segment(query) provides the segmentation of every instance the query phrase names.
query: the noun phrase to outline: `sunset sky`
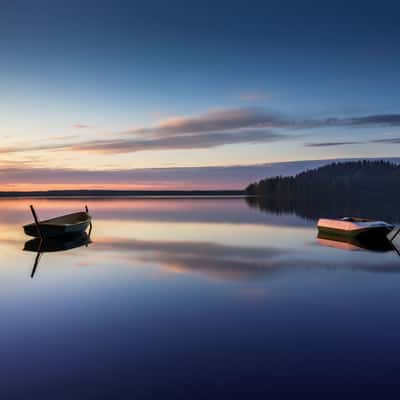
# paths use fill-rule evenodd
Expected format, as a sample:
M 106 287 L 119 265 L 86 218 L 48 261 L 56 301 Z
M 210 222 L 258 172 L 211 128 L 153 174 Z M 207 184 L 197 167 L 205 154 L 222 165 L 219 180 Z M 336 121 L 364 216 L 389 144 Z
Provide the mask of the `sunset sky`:
M 291 173 L 316 165 L 325 159 L 375 157 L 393 158 L 400 155 L 400 5 L 395 1 L 272 1 L 74 1 L 34 1 L 4 0 L 0 6 L 0 178 L 1 190 L 20 190 L 66 188 L 119 188 L 172 189 L 241 188 L 251 181 L 268 175 Z

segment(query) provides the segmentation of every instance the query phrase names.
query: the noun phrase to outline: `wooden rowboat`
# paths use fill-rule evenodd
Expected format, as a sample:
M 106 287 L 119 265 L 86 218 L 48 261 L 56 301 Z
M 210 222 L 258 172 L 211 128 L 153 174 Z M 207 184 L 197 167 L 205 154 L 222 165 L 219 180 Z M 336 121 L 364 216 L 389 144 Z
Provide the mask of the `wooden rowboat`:
M 30 206 L 35 222 L 23 226 L 24 231 L 28 236 L 38 237 L 42 239 L 52 237 L 58 237 L 77 234 L 85 232 L 88 227 L 91 226 L 91 217 L 86 206 L 86 212 L 79 212 L 65 215 L 49 219 L 43 221 L 39 221 L 34 208 Z

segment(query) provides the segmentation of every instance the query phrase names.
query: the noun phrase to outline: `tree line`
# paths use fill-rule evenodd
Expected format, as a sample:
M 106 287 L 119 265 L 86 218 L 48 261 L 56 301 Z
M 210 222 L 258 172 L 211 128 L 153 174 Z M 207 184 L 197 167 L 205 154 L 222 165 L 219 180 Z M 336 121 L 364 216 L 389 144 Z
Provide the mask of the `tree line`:
M 250 184 L 246 189 L 249 204 L 261 209 L 278 212 L 293 212 L 309 218 L 328 217 L 338 217 L 346 215 L 400 220 L 400 196 L 400 166 L 386 161 L 365 161 L 337 162 L 312 170 L 305 171 L 294 176 L 278 176 Z

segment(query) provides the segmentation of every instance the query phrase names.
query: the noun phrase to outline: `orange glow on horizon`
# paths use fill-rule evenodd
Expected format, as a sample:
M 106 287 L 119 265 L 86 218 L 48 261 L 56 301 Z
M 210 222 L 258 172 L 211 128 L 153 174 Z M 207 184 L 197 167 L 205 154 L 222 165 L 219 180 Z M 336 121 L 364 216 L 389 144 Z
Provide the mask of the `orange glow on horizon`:
M 1 188 L 0 192 L 15 191 L 23 192 L 28 191 L 40 191 L 63 190 L 216 190 L 210 185 L 190 185 L 173 182 L 166 182 L 162 184 L 124 184 L 118 183 L 114 184 L 110 183 L 102 184 L 61 184 L 47 183 L 23 184 L 19 183 L 15 184 L 3 184 Z M 238 188 L 222 188 L 228 190 L 234 190 Z

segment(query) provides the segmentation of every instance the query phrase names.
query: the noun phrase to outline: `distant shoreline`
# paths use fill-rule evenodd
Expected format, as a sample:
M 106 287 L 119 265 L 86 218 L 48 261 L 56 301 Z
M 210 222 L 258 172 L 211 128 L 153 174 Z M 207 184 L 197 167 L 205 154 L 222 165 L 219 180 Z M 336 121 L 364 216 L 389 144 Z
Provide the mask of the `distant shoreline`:
M 75 198 L 114 198 L 129 197 L 152 198 L 157 197 L 162 198 L 185 197 L 189 198 L 216 197 L 241 197 L 246 196 L 245 190 L 162 190 L 156 190 L 152 191 L 144 190 L 52 190 L 48 191 L 18 191 L 0 192 L 0 198 Z

